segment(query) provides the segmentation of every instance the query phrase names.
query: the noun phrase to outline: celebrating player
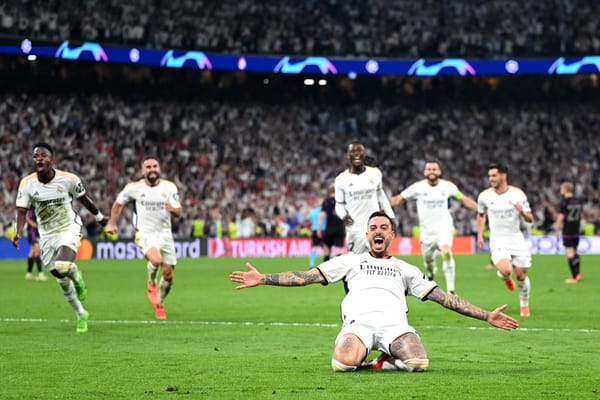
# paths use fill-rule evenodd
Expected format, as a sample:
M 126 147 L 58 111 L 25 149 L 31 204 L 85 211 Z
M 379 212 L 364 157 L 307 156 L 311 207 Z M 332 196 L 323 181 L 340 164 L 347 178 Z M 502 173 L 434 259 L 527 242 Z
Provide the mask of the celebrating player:
M 67 300 L 77 315 L 77 333 L 84 333 L 88 331 L 88 323 L 89 313 L 84 308 L 81 302 L 87 298 L 87 289 L 81 273 L 74 261 L 81 240 L 82 220 L 73 210 L 73 199 L 78 199 L 100 224 L 105 224 L 107 220 L 90 199 L 79 177 L 74 174 L 53 168 L 53 149 L 48 143 L 38 143 L 33 148 L 33 163 L 35 172 L 28 175 L 21 180 L 16 198 L 17 216 L 16 232 L 12 239 L 13 246 L 19 250 L 20 233 L 26 221 L 26 214 L 29 207 L 34 207 L 40 238 L 40 246 L 43 264 L 57 280 Z
M 496 327 L 507 330 L 517 329 L 517 321 L 501 312 L 508 306 L 504 305 L 490 312 L 480 308 L 455 295 L 449 295 L 439 288 L 435 282 L 426 278 L 418 268 L 389 255 L 389 247 L 395 235 L 395 223 L 386 213 L 378 211 L 371 214 L 367 223 L 366 239 L 369 244 L 370 252 L 349 254 L 333 258 L 307 271 L 293 271 L 270 274 L 262 274 L 249 263 L 245 264 L 250 271 L 235 271 L 230 274 L 230 280 L 241 284 L 236 289 L 247 288 L 262 285 L 287 286 L 303 286 L 317 283 L 325 285 L 343 280 L 347 288 L 347 293 L 341 304 L 343 326 L 336 339 L 331 364 L 334 371 L 342 372 L 353 371 L 359 368 L 370 368 L 393 369 L 418 372 L 428 370 L 429 360 L 422 342 L 415 329 L 408 324 L 406 294 L 425 300 L 430 300 L 458 313 L 485 321 Z M 370 350 L 382 351 L 382 356 L 373 362 L 363 363 Z
M 142 161 L 142 171 L 143 179 L 127 184 L 119 194 L 112 206 L 110 220 L 107 226 L 108 233 L 117 233 L 117 222 L 125 205 L 131 202 L 135 204 L 133 221 L 136 231 L 135 243 L 141 250 L 147 260 L 148 281 L 147 282 L 148 298 L 155 310 L 155 318 L 162 320 L 167 319 L 164 307 L 164 302 L 172 287 L 175 266 L 177 261 L 171 226 L 171 217 L 177 217 L 181 215 L 182 209 L 177 188 L 173 182 L 160 178 L 160 166 L 157 157 L 147 155 Z M 159 266 L 163 272 L 157 288 L 157 279 Z
M 445 179 L 441 179 L 442 171 L 439 161 L 435 160 L 430 160 L 425 163 L 424 174 L 425 178 L 412 184 L 398 195 L 392 197 L 390 201 L 391 205 L 395 206 L 412 199 L 416 200 L 417 210 L 420 228 L 420 240 L 425 267 L 430 278 L 434 279 L 436 268 L 435 256 L 437 251 L 441 251 L 443 271 L 446 281 L 446 288 L 449 293 L 455 294 L 455 262 L 452 252 L 452 247 L 454 232 L 453 220 L 448 208 L 448 199 L 453 198 L 460 201 L 465 207 L 477 211 L 477 203 L 469 197 L 462 194 L 455 184 Z
M 324 248 L 324 256 L 323 261 L 327 261 L 331 258 L 332 252 L 335 252 L 334 256 L 341 254 L 343 250 L 345 235 L 345 229 L 343 221 L 339 218 L 335 212 L 335 188 L 334 184 L 330 184 L 328 188 L 328 197 L 325 198 L 322 203 L 319 219 L 319 228 L 325 224 L 325 230 L 318 229 L 317 234 L 322 240 Z
M 521 224 L 521 217 L 528 223 L 533 222 L 533 216 L 526 196 L 522 189 L 507 184 L 507 168 L 497 164 L 493 164 L 488 167 L 488 177 L 491 187 L 480 193 L 478 197 L 477 238 L 478 245 L 482 250 L 484 246 L 483 231 L 488 218 L 490 233 L 489 244 L 492 261 L 498 270 L 498 276 L 505 281 L 506 285 L 511 291 L 515 291 L 515 284 L 511 277 L 513 269 L 518 283 L 520 302 L 520 316 L 530 317 L 529 299 L 530 295 L 530 282 L 527 272 L 531 265 L 531 255 L 523 234 L 520 228 Z
M 373 212 L 382 210 L 394 220 L 394 213 L 382 186 L 382 173 L 378 168 L 365 165 L 365 148 L 360 142 L 354 141 L 348 147 L 348 156 L 351 166 L 338 175 L 335 180 L 335 212 L 343 221 L 346 227 L 347 248 L 349 252 L 360 253 L 369 251 L 368 244 L 365 238 L 363 230 L 367 223 L 369 215 Z

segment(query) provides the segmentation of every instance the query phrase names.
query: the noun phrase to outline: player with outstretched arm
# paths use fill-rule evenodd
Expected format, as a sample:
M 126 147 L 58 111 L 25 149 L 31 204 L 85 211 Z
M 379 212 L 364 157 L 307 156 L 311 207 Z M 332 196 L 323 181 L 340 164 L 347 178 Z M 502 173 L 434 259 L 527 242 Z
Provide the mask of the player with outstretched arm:
M 87 288 L 81 272 L 74 261 L 81 240 L 82 220 L 74 211 L 73 200 L 78 199 L 100 224 L 106 224 L 107 219 L 97 208 L 88 196 L 80 178 L 75 174 L 53 168 L 54 150 L 49 144 L 41 142 L 33 146 L 33 160 L 34 172 L 23 178 L 20 182 L 16 198 L 17 216 L 16 230 L 12 240 L 13 246 L 18 249 L 22 230 L 26 221 L 27 209 L 34 207 L 40 238 L 40 247 L 43 264 L 56 279 L 67 301 L 75 311 L 77 318 L 76 332 L 83 333 L 88 331 L 89 312 L 81 305 L 87 296 Z
M 395 235 L 395 223 L 386 213 L 377 210 L 368 217 L 366 237 L 370 247 L 369 252 L 342 255 L 329 260 L 307 271 L 292 271 L 270 274 L 263 274 L 250 264 L 246 264 L 248 271 L 235 271 L 230 274 L 230 280 L 239 283 L 237 290 L 262 285 L 285 286 L 304 286 L 315 283 L 326 285 L 343 280 L 348 288 L 341 307 L 343 325 L 336 339 L 331 364 L 334 371 L 343 372 L 353 371 L 360 368 L 378 368 L 420 372 L 428 369 L 429 358 L 422 342 L 415 329 L 408 323 L 406 294 L 432 301 L 458 313 L 487 322 L 493 326 L 507 330 L 518 328 L 518 321 L 503 313 L 507 306 L 503 305 L 492 311 L 482 309 L 457 296 L 445 293 L 434 281 L 428 280 L 417 267 L 389 255 L 389 247 Z M 376 360 L 365 364 L 365 359 L 371 350 L 379 350 L 383 354 Z
M 174 183 L 160 177 L 161 170 L 158 158 L 154 156 L 145 156 L 142 162 L 141 171 L 144 178 L 127 184 L 118 195 L 111 208 L 111 217 L 107 227 L 108 233 L 116 233 L 118 229 L 117 222 L 125 206 L 129 203 L 134 203 L 134 214 L 133 222 L 136 230 L 135 243 L 140 249 L 148 261 L 147 266 L 148 278 L 147 283 L 148 299 L 155 311 L 156 319 L 163 320 L 167 318 L 163 303 L 171 290 L 174 278 L 174 271 L 177 261 L 171 222 L 172 217 L 180 217 L 182 210 L 178 190 Z M 159 268 L 163 272 L 157 285 Z

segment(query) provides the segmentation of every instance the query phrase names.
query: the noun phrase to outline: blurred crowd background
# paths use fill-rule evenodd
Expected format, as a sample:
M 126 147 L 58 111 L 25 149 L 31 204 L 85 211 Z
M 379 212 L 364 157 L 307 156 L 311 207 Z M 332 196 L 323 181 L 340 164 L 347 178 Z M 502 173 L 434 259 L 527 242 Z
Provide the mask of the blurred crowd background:
M 447 1 L 363 0 L 282 0 L 278 1 L 240 0 L 204 1 L 182 0 L 79 1 L 73 0 L 19 0 L 0 2 L 0 33 L 53 41 L 72 40 L 96 41 L 111 44 L 157 48 L 194 48 L 209 52 L 275 54 L 292 54 L 342 56 L 419 57 L 512 57 L 597 54 L 600 50 L 599 21 L 594 16 L 600 14 L 600 3 L 594 0 L 511 1 L 507 0 L 474 1 L 468 0 Z
M 348 165 L 346 146 L 356 138 L 365 144 L 370 163 L 383 169 L 385 192 L 392 195 L 421 178 L 425 159 L 440 159 L 445 176 L 472 198 L 488 186 L 486 165 L 494 161 L 509 165 L 509 182 L 526 190 L 537 218 L 534 228 L 542 232 L 552 232 L 561 181 L 570 180 L 576 184 L 576 194 L 587 201 L 583 220 L 600 230 L 600 190 L 598 178 L 600 124 L 598 75 L 505 77 L 328 77 L 326 87 L 306 87 L 299 76 L 164 69 L 139 66 L 46 60 L 31 62 L 14 56 L 0 56 L 0 177 L 0 221 L 4 227 L 13 222 L 16 190 L 20 178 L 32 170 L 31 145 L 42 140 L 54 145 L 58 168 L 77 173 L 103 212 L 107 215 L 118 191 L 129 181 L 141 178 L 140 160 L 147 154 L 156 154 L 161 160 L 163 176 L 179 185 L 185 213 L 175 224 L 176 237 L 190 237 L 194 220 L 203 220 L 205 235 L 300 235 L 311 207 L 319 206 L 335 176 Z M 425 57 L 440 56 L 493 57 L 598 53 L 597 21 L 593 17 L 600 7 L 596 1 L 508 2 L 304 1 L 261 2 L 129 1 L 84 2 L 32 1 L 0 2 L 0 38 L 26 37 L 54 41 L 85 39 L 115 44 L 167 48 L 191 48 L 214 52 L 354 56 Z M 458 235 L 470 235 L 476 231 L 474 214 L 452 203 Z M 413 203 L 395 209 L 402 234 L 410 235 L 417 218 Z M 130 209 L 121 220 L 120 237 L 131 237 Z M 88 214 L 89 236 L 100 235 Z

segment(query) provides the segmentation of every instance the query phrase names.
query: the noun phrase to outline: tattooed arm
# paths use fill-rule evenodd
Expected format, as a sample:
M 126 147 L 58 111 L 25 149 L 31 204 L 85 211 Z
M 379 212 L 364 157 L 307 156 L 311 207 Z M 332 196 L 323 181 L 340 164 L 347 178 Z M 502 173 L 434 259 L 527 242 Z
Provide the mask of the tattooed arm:
M 235 271 L 230 274 L 230 281 L 243 283 L 235 288 L 240 289 L 262 285 L 287 286 L 304 286 L 315 283 L 324 283 L 325 279 L 317 269 L 313 268 L 307 271 L 291 271 L 272 274 L 262 274 L 249 263 L 245 263 L 249 271 L 245 272 L 239 271 Z
M 436 286 L 426 297 L 426 299 L 436 302 L 446 308 L 467 316 L 485 321 L 496 327 L 507 330 L 517 329 L 518 323 L 516 320 L 502 312 L 507 308 L 506 304 L 497 308 L 493 311 L 489 312 L 472 304 L 465 300 L 457 296 L 447 294 Z

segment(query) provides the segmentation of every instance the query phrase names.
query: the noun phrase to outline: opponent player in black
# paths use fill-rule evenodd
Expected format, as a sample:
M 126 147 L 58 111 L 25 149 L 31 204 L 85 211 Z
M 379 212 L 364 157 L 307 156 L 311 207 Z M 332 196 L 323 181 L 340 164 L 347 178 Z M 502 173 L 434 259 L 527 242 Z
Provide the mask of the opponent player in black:
M 336 256 L 342 253 L 343 251 L 345 236 L 345 226 L 343 221 L 339 218 L 335 212 L 335 188 L 334 184 L 331 184 L 328 189 L 329 195 L 323 202 L 318 226 L 317 235 L 322 241 L 324 248 L 324 262 L 331 258 L 332 249 L 335 248 Z M 326 219 L 326 227 L 324 232 L 320 230 L 320 228 Z
M 582 200 L 574 196 L 573 185 L 571 182 L 563 182 L 560 187 L 560 193 L 562 197 L 555 225 L 555 231 L 558 238 L 562 231 L 562 239 L 570 270 L 572 276 L 566 280 L 566 283 L 577 283 L 581 279 L 580 266 L 580 258 L 577 252 L 580 236 L 580 232 L 581 216 L 583 208 L 583 204 Z

